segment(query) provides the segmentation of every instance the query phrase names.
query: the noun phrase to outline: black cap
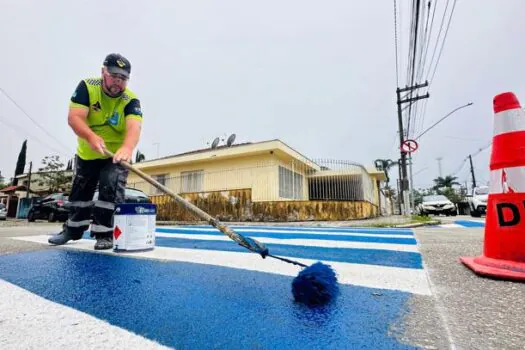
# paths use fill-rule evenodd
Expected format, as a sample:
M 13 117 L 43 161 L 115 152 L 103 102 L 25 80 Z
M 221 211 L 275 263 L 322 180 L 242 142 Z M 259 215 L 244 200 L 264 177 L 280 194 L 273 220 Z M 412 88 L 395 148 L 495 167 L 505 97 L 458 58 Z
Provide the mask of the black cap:
M 131 70 L 131 65 L 128 59 L 119 54 L 115 53 L 110 53 L 112 54 L 107 55 L 105 59 L 103 64 L 107 69 L 110 73 L 120 74 L 125 76 L 129 78 Z

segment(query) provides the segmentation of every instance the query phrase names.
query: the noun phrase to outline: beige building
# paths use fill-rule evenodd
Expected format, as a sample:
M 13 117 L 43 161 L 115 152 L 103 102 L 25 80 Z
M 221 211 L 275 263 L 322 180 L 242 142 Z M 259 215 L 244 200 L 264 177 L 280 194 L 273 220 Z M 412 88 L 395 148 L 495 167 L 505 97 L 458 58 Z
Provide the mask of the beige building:
M 374 167 L 365 167 L 359 164 L 345 161 L 313 161 L 280 140 L 271 140 L 255 143 L 247 143 L 203 149 L 133 164 L 138 168 L 175 192 L 180 194 L 211 214 L 225 220 L 345 220 L 371 217 L 379 215 L 381 206 L 380 182 L 385 180 L 385 174 Z M 131 172 L 128 179 L 128 186 L 137 188 L 147 193 L 158 206 L 160 220 L 189 220 L 194 219 L 154 187 Z

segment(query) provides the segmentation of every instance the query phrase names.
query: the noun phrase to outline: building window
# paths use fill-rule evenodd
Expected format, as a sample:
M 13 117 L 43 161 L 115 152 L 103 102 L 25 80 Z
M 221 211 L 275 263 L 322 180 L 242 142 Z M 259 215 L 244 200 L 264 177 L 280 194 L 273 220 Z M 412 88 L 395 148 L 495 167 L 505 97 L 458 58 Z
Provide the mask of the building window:
M 292 171 L 281 166 L 279 166 L 279 195 L 281 198 L 296 199 L 302 199 L 303 195 L 303 175 Z
M 155 180 L 164 186 L 166 186 L 167 180 L 167 174 L 158 174 L 160 175 L 156 175 L 152 176 Z M 151 191 L 155 194 L 162 194 L 164 193 L 155 187 L 153 187 L 153 191 Z
M 181 181 L 182 193 L 199 192 L 203 191 L 204 178 L 204 174 L 203 170 L 198 170 L 200 171 L 195 171 L 181 172 Z

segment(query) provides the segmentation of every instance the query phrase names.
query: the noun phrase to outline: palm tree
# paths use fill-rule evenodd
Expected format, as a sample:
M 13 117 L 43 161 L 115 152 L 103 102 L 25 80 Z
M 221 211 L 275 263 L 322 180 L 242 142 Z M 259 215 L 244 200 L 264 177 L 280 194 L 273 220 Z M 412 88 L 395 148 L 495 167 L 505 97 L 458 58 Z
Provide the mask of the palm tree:
M 433 180 L 435 185 L 434 184 L 433 189 L 438 190 L 442 188 L 451 188 L 455 185 L 459 185 L 461 184 L 456 181 L 458 177 L 448 175 L 444 177 L 439 177 Z
M 389 187 L 389 182 L 390 180 L 388 172 L 391 168 L 398 165 L 398 163 L 390 159 L 376 159 L 375 161 L 375 165 L 377 169 L 382 170 L 385 172 L 386 179 L 385 183 L 386 181 L 385 187 Z

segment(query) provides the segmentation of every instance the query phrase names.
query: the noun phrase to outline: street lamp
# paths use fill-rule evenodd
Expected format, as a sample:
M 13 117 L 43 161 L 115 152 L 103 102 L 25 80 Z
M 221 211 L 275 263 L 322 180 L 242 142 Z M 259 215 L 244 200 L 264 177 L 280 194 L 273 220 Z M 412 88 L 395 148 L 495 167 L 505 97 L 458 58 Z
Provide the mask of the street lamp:
M 470 106 L 474 104 L 470 101 L 469 103 L 456 108 L 443 117 L 431 126 L 424 131 L 418 136 L 415 139 L 416 141 L 433 128 L 448 117 L 454 113 L 459 110 Z M 410 174 L 410 187 L 411 209 L 414 209 L 414 200 L 413 187 L 413 183 L 412 164 L 413 164 L 412 160 L 411 153 L 409 153 L 409 157 L 410 161 L 409 165 L 410 169 L 409 168 Z
M 420 138 L 426 133 L 433 128 L 442 121 L 457 111 L 463 108 L 473 105 L 473 103 L 471 102 L 469 103 L 464 105 L 456 108 L 435 123 L 424 131 L 418 136 L 414 139 L 417 141 Z

